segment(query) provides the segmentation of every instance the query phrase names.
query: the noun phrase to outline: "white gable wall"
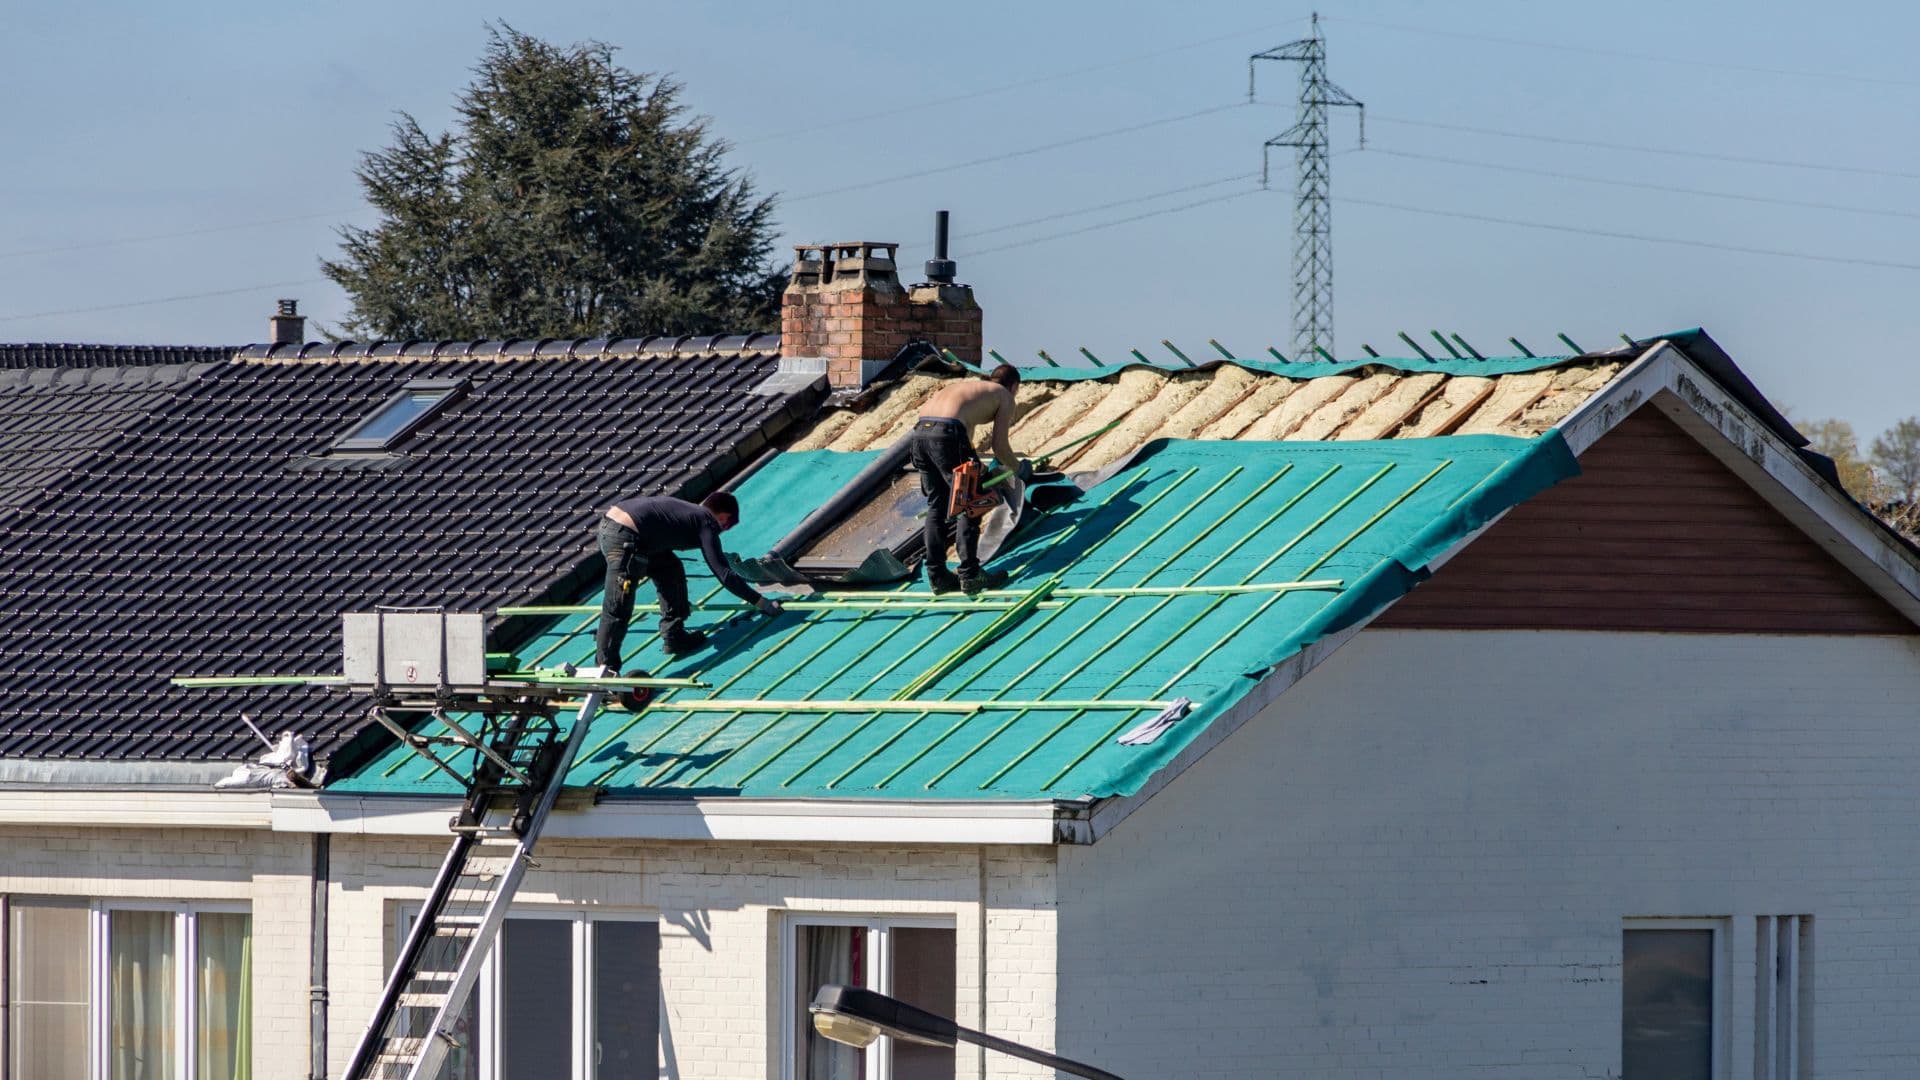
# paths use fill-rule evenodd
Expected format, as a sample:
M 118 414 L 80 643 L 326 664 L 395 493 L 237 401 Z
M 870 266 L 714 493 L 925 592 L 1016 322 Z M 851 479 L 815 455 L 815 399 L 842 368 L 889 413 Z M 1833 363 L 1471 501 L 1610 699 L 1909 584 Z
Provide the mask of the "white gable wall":
M 1810 1046 L 1820 1077 L 1908 1076 L 1920 1055 L 1920 1031 L 1910 1021 L 1920 982 L 1920 649 L 1905 638 L 1514 632 L 1366 631 L 1093 846 L 1059 851 L 1059 1050 L 1127 1076 L 1242 1077 L 1257 1075 L 1584 1078 L 1619 1075 L 1621 1028 L 1620 945 L 1624 918 L 1697 915 L 1725 919 L 1727 978 L 1720 994 L 1720 1076 L 1754 1076 L 1755 916 L 1812 915 Z

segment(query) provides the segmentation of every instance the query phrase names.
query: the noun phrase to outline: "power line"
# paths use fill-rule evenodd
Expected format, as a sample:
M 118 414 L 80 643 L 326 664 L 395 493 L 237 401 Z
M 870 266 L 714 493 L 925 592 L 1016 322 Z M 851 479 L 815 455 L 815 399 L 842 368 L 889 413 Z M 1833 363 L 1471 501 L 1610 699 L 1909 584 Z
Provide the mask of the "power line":
M 1009 230 L 1093 213 L 1103 210 L 1141 203 L 1239 181 L 1248 181 L 1258 177 L 1258 172 L 1249 172 L 1188 185 L 1181 186 L 1125 199 L 1092 205 L 1029 219 L 968 231 L 964 234 L 968 240 Z
M 1476 168 L 1505 173 L 1512 173 L 1603 185 L 1700 196 L 1766 204 L 1829 210 L 1860 214 L 1920 220 L 1920 212 L 1799 200 L 1586 175 L 1445 156 L 1402 151 L 1370 146 L 1368 153 Z
M 107 311 L 256 292 L 272 289 L 289 288 L 324 283 L 324 279 L 303 279 L 305 280 L 266 283 L 243 287 L 118 303 L 32 313 L 0 316 L 0 322 L 10 322 L 77 314 Z
M 1614 49 L 1521 39 L 1402 24 L 1347 16 L 1322 16 L 1330 21 L 1512 46 L 1554 50 L 1605 57 L 1681 65 L 1687 67 L 1725 70 L 1772 76 L 1825 79 L 1883 85 L 1920 86 L 1920 80 L 1915 80 L 1837 72 L 1779 68 L 1706 60 L 1696 57 L 1677 57 Z
M 895 107 L 805 127 L 767 134 L 739 141 L 733 145 L 745 146 L 799 136 L 853 124 L 900 115 L 908 112 L 971 100 L 1013 90 L 1067 79 L 1087 74 L 1128 66 L 1143 61 L 1305 21 L 1304 15 L 1290 19 L 1251 27 L 1211 37 L 1070 70 L 998 84 L 962 93 Z
M 1186 121 L 1245 106 L 1245 101 L 1210 107 L 1187 113 L 1090 133 L 1002 153 L 858 182 L 784 198 L 787 203 L 804 201 L 962 169 L 1014 159 L 1065 147 L 1083 144 L 1101 139 Z
M 1859 166 L 1836 165 L 1825 163 L 1764 158 L 1633 144 L 1629 144 L 1518 132 L 1439 122 L 1376 115 L 1374 119 L 1380 122 L 1489 136 L 1595 148 L 1711 160 L 1725 162 L 1906 179 L 1920 179 L 1920 173 Z
M 1634 241 L 1821 262 L 1904 270 L 1920 271 L 1920 264 L 1758 247 L 1557 224 L 1417 206 L 1371 199 L 1343 197 L 1340 202 L 1427 215 L 1530 228 L 1540 230 Z
M 1234 200 L 1258 193 L 1265 189 L 1256 187 L 1146 212 L 1140 214 L 992 247 L 959 253 L 962 257 L 974 258 L 1101 230 L 1205 206 Z
M 55 254 L 165 240 L 170 240 L 231 231 L 318 219 L 343 217 L 356 211 L 349 210 L 306 214 L 207 227 L 170 233 L 120 238 L 53 247 L 0 252 L 0 259 L 6 259 Z

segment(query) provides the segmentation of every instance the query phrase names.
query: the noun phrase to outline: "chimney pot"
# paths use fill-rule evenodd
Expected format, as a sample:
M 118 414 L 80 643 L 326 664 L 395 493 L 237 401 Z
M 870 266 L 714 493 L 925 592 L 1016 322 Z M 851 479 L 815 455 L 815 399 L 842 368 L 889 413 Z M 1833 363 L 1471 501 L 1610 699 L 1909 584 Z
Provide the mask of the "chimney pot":
M 282 298 L 277 301 L 277 311 L 270 319 L 270 342 L 275 345 L 303 343 L 305 339 L 304 326 L 306 319 L 297 313 L 297 300 Z

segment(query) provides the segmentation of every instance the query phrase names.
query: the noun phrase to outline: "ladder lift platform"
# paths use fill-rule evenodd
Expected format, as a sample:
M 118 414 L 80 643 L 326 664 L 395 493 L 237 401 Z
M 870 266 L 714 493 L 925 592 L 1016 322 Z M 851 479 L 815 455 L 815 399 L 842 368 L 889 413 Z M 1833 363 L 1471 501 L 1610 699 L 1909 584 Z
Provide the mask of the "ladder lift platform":
M 463 787 L 466 800 L 450 826 L 454 838 L 386 982 L 378 1007 L 360 1038 L 345 1077 L 349 1080 L 430 1080 L 463 1037 L 455 1026 L 531 859 L 531 854 L 589 729 L 609 693 L 627 692 L 639 708 L 658 689 L 701 685 L 691 680 L 601 676 L 595 668 L 583 672 L 494 674 L 487 670 L 484 615 L 441 611 L 386 609 L 343 616 L 343 677 L 311 681 L 373 695 L 370 717 Z M 425 712 L 441 721 L 434 736 L 417 734 L 399 718 Z M 559 714 L 579 702 L 571 725 L 562 726 Z M 476 728 L 461 722 L 462 717 L 479 717 Z
M 378 1007 L 356 1046 L 345 1080 L 431 1080 L 462 1037 L 455 1026 L 524 874 L 539 836 L 591 725 L 613 694 L 631 711 L 643 710 L 657 691 L 706 686 L 695 679 L 603 674 L 599 669 L 521 672 L 492 672 L 485 648 L 485 615 L 432 608 L 380 608 L 373 612 L 343 614 L 343 668 L 340 676 L 300 675 L 177 677 L 172 683 L 185 687 L 318 686 L 371 695 L 369 717 L 462 787 L 466 798 L 449 826 L 454 838 L 386 982 Z M 562 726 L 560 713 L 574 709 L 573 723 Z M 430 727 L 417 721 L 422 714 L 439 722 Z

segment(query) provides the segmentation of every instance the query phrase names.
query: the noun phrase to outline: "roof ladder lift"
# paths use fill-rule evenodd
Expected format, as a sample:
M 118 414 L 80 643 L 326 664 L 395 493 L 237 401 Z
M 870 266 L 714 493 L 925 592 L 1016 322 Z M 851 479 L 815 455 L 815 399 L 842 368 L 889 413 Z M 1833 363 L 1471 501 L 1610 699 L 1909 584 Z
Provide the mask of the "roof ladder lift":
M 476 693 L 457 684 L 486 684 L 479 616 L 387 611 L 347 617 L 347 681 L 370 675 L 375 697 L 373 716 L 437 769 L 454 777 L 467 789 L 463 807 L 450 826 L 455 836 L 423 907 L 407 935 L 376 1010 L 356 1048 L 345 1080 L 433 1080 L 450 1051 L 466 1041 L 457 1023 L 531 859 L 531 854 L 606 692 L 598 688 L 588 692 L 563 740 L 554 695 Z M 437 722 L 411 732 L 388 715 L 388 711 L 431 712 Z M 477 735 L 448 713 L 449 705 L 484 713 Z M 387 681 L 392 672 L 415 679 L 431 666 L 432 681 L 405 685 Z M 471 775 L 464 774 L 447 759 L 472 752 Z M 480 662 L 479 676 L 460 672 L 463 660 Z M 419 699 L 431 693 L 431 708 Z M 395 656 L 405 649 L 414 659 Z

